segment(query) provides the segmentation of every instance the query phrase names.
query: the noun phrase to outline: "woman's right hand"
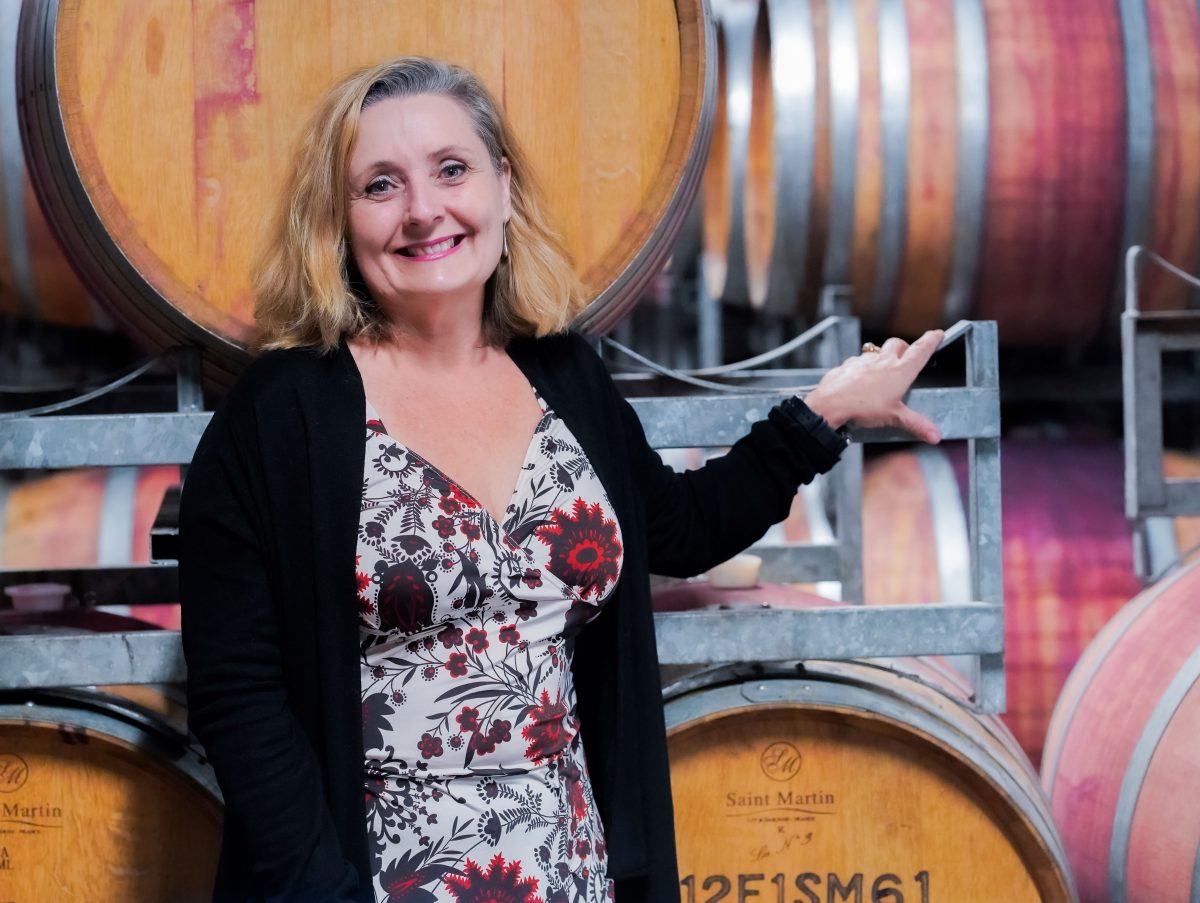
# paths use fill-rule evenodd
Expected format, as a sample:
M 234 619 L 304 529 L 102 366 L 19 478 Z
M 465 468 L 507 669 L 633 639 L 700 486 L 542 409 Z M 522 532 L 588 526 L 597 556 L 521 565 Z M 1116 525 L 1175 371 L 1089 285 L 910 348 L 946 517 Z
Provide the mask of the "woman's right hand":
M 910 344 L 899 338 L 889 338 L 879 350 L 865 351 L 827 372 L 816 386 L 804 399 L 807 405 L 836 429 L 850 422 L 859 427 L 889 427 L 902 429 L 927 442 L 937 443 L 941 437 L 939 430 L 929 418 L 912 410 L 902 400 L 945 336 L 942 330 L 930 330 Z

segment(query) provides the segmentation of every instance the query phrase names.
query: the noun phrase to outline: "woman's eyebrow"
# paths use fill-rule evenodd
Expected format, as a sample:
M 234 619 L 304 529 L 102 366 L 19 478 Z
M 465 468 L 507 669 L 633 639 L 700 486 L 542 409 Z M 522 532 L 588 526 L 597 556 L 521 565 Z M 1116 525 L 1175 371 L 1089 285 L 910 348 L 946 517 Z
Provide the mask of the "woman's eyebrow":
M 441 158 L 450 155 L 470 155 L 469 148 L 453 144 L 449 144 L 430 153 L 430 159 Z

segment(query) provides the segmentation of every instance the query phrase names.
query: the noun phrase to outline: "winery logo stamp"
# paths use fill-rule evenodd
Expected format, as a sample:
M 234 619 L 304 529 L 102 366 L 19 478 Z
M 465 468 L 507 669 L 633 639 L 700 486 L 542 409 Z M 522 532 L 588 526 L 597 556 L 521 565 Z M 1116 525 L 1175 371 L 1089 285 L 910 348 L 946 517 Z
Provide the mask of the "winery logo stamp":
M 799 773 L 802 762 L 802 756 L 798 749 L 790 743 L 783 741 L 777 741 L 768 745 L 764 750 L 760 758 L 760 766 L 765 776 L 773 781 L 782 782 L 791 780 Z
M 0 793 L 10 793 L 19 790 L 25 783 L 28 778 L 29 771 L 28 766 L 20 756 L 13 753 L 0 753 Z

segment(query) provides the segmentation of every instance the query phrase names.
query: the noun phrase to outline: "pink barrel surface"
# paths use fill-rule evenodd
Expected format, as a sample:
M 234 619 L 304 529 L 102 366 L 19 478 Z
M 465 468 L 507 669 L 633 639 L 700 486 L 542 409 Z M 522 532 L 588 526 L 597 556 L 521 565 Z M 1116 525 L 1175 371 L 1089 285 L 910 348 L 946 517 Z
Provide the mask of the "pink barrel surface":
M 1084 901 L 1091 903 L 1190 903 L 1200 896 L 1200 806 L 1196 805 L 1196 789 L 1200 784 L 1200 568 L 1200 561 L 1191 561 L 1134 597 L 1095 637 L 1072 672 L 1050 721 L 1042 767 L 1043 781 Z

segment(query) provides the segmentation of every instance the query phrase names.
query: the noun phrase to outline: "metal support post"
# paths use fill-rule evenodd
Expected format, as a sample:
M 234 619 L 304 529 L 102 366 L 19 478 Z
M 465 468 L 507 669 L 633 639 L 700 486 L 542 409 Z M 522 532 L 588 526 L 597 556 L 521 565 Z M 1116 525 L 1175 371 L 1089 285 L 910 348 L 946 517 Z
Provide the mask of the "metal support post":
M 202 378 L 202 350 L 195 346 L 180 346 L 174 351 L 177 374 L 177 410 L 181 413 L 193 413 L 204 410 Z
M 847 446 L 838 465 L 826 478 L 833 496 L 836 547 L 842 600 L 856 605 L 864 602 L 863 551 L 863 445 L 855 440 Z M 840 315 L 832 341 L 824 342 L 821 351 L 820 366 L 831 368 L 859 352 L 861 347 L 861 333 L 858 319 Z
M 969 527 L 972 554 L 971 569 L 973 599 L 998 606 L 1001 632 L 1003 629 L 1003 577 L 1000 442 L 998 430 L 994 436 L 968 439 L 968 465 Z M 999 376 L 996 323 L 987 321 L 974 323 L 966 339 L 966 380 L 968 388 L 993 390 L 997 421 L 999 416 Z M 982 653 L 977 659 L 977 672 L 974 679 L 976 704 L 985 711 L 1003 711 L 1005 706 L 1005 679 L 1003 653 Z
M 1200 514 L 1200 479 L 1167 479 L 1164 474 L 1163 399 L 1163 353 L 1170 351 L 1195 351 L 1200 349 L 1200 315 L 1192 311 L 1143 312 L 1138 309 L 1139 261 L 1144 258 L 1195 289 L 1200 288 L 1200 280 L 1143 247 L 1135 246 L 1126 253 L 1126 308 L 1121 319 L 1122 373 L 1125 454 L 1125 510 L 1133 529 L 1135 571 L 1143 581 L 1152 581 L 1179 558 L 1172 518 Z

